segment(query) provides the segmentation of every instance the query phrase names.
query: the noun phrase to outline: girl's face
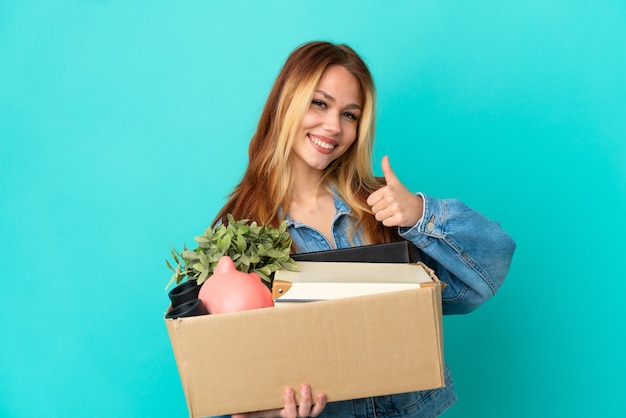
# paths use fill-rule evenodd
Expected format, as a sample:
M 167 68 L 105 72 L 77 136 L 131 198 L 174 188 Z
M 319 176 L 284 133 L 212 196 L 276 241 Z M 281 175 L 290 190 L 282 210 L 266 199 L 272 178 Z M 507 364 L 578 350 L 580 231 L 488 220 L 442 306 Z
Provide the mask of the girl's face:
M 315 90 L 310 106 L 303 119 L 301 133 L 294 141 L 292 150 L 295 164 L 303 164 L 313 169 L 322 170 L 346 152 L 356 139 L 358 125 L 362 110 L 362 94 L 358 81 L 345 67 L 337 65 L 330 65 L 323 73 Z

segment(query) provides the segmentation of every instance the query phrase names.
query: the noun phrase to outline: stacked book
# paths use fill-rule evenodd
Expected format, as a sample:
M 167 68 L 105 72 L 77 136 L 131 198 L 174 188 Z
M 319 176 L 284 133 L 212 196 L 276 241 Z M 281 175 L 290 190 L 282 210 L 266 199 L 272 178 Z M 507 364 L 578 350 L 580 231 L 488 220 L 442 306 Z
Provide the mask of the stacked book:
M 434 285 L 432 277 L 423 267 L 418 249 L 408 240 L 386 244 L 378 244 L 341 249 L 297 254 L 292 256 L 299 266 L 300 270 L 296 272 L 282 270 L 276 271 L 272 285 L 272 291 L 276 306 L 283 304 L 333 299 L 399 291 Z

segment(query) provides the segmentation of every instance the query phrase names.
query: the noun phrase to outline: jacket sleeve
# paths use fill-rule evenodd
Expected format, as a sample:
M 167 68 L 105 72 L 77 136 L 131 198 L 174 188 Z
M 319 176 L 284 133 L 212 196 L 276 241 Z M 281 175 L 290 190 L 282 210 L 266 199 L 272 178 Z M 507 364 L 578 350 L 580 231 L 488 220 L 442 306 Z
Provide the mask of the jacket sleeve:
M 471 312 L 496 293 L 508 273 L 516 245 L 512 238 L 504 231 L 497 222 L 489 219 L 455 199 L 440 200 L 419 193 L 425 203 L 423 217 L 411 228 L 399 228 L 400 235 L 415 244 L 422 252 L 424 262 L 435 271 L 438 278 L 447 285 L 442 293 L 443 314 L 461 314 Z

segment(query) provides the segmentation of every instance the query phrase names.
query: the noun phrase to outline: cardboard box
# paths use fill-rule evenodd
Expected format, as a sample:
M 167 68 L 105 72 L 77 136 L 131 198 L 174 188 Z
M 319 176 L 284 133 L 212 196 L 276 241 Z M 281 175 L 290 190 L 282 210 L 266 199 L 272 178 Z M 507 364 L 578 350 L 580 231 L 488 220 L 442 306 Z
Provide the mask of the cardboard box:
M 227 414 L 279 408 L 283 406 L 283 391 L 288 385 L 296 389 L 304 382 L 311 384 L 313 393 L 326 392 L 329 402 L 442 387 L 444 383 L 441 304 L 441 284 L 430 269 L 418 262 L 432 278 L 432 285 L 394 292 L 297 304 L 278 308 L 267 308 L 242 312 L 165 320 L 186 398 L 190 417 Z

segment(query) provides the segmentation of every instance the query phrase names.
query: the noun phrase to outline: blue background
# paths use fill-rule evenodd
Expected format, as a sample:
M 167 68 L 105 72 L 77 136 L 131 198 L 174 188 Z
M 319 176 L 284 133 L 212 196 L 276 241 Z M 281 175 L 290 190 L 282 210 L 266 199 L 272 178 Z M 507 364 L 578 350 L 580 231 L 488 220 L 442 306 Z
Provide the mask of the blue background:
M 626 416 L 623 398 L 626 269 L 623 252 L 626 206 L 626 5 L 622 0 L 432 1 L 363 2 L 195 1 L 0 1 L 0 264 L 2 320 L 0 359 L 0 416 L 186 417 L 186 405 L 163 320 L 168 298 L 163 289 L 170 275 L 164 264 L 171 244 L 179 248 L 205 229 L 245 169 L 248 142 L 274 78 L 289 52 L 302 42 L 318 39 L 349 43 L 366 59 L 378 84 L 379 106 L 375 163 L 387 153 L 397 175 L 410 189 L 441 197 L 456 197 L 498 221 L 519 243 L 512 269 L 500 293 L 473 314 L 445 319 L 445 354 L 455 376 L 460 400 L 444 417 L 549 417 Z

